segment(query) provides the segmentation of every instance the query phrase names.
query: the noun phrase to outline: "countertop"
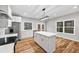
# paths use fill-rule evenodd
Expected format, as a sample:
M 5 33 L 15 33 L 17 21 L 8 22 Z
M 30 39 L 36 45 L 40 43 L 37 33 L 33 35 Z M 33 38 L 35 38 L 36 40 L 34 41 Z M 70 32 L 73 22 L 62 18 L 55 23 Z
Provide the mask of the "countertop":
M 12 33 L 10 34 L 5 34 L 5 37 L 17 36 L 17 33 Z
M 38 32 L 34 32 L 37 33 L 48 37 L 52 36 L 55 36 L 57 34 L 55 33 L 48 32 L 42 31 L 36 31 Z
M 13 36 L 17 36 L 19 34 L 15 33 L 10 33 L 12 34 L 8 34 L 0 35 L 0 38 L 9 37 Z

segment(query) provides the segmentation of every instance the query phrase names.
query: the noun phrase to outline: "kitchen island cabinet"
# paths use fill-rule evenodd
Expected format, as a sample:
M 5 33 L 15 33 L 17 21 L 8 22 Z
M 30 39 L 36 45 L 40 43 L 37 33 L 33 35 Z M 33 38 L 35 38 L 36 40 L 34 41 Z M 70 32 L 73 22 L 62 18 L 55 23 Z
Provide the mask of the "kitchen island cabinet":
M 51 53 L 54 51 L 55 51 L 55 47 L 56 43 L 55 44 L 56 39 L 56 35 L 57 34 L 48 32 L 42 31 L 38 31 L 34 33 L 34 41 L 43 48 L 46 52 Z

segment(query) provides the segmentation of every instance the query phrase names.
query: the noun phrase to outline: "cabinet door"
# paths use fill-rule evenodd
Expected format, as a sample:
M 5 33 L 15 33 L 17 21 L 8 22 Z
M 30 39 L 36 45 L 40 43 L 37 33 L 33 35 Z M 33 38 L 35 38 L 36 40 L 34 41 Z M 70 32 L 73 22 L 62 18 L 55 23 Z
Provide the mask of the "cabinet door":
M 39 36 L 37 33 L 34 33 L 34 41 L 37 43 L 39 43 L 39 38 L 38 40 Z
M 0 45 L 6 44 L 5 43 L 5 38 L 0 38 Z
M 8 27 L 11 27 L 12 25 L 12 20 L 8 20 Z
M 49 52 L 54 52 L 56 49 L 56 36 L 53 36 L 49 38 Z
M 44 36 L 41 36 L 41 43 L 40 43 L 42 47 L 45 51 L 48 51 L 49 49 L 49 43 L 48 45 L 49 40 L 48 37 Z

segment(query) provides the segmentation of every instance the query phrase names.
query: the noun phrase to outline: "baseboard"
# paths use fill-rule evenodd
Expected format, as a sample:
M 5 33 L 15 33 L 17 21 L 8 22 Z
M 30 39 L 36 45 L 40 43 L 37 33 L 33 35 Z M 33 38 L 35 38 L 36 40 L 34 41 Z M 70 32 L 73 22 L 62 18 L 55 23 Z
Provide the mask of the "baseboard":
M 79 40 L 67 38 L 62 36 L 55 36 L 58 38 L 65 39 L 73 41 L 79 42 Z

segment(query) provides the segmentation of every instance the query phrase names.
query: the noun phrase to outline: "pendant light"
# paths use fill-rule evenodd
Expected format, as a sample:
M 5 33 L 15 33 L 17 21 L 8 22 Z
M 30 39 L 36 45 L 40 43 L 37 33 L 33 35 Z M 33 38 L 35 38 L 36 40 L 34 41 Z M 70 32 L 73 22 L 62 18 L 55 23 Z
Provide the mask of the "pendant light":
M 41 21 L 47 20 L 49 16 L 46 16 L 45 12 L 46 8 L 43 8 L 42 10 L 44 13 L 43 18 L 42 16 Z

